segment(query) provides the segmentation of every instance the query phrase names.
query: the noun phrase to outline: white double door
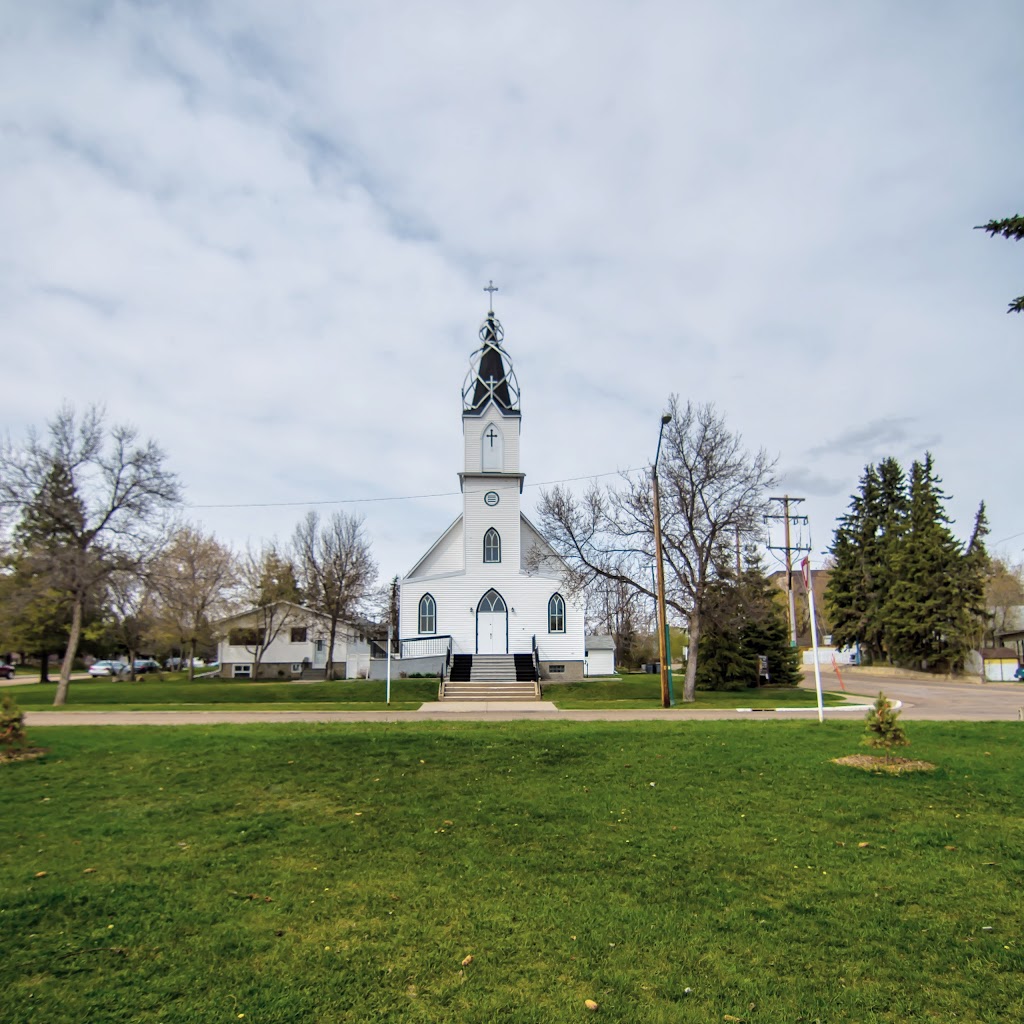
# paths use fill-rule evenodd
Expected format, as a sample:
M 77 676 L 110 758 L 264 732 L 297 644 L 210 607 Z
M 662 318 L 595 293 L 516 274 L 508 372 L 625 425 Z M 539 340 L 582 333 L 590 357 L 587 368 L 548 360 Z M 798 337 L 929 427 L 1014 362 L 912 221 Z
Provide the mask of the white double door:
M 508 654 L 507 627 L 507 612 L 489 612 L 479 611 L 477 618 L 477 654 Z

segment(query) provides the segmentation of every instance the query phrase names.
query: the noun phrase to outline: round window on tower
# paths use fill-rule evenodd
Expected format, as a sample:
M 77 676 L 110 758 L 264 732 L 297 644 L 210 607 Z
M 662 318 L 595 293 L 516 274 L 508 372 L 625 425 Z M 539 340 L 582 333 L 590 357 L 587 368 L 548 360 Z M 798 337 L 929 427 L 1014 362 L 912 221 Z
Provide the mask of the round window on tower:
M 496 506 L 499 502 L 500 498 L 497 492 L 493 491 L 488 491 L 484 496 L 484 500 L 485 504 L 491 507 Z

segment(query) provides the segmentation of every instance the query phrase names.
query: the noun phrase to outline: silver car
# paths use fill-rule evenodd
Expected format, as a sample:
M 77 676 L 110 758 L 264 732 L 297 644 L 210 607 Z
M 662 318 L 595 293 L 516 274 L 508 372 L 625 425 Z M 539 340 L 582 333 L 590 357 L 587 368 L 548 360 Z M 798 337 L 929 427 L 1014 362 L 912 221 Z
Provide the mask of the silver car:
M 127 666 L 124 662 L 107 660 L 105 661 L 98 661 L 88 668 L 89 674 L 94 677 L 117 675 L 126 670 Z

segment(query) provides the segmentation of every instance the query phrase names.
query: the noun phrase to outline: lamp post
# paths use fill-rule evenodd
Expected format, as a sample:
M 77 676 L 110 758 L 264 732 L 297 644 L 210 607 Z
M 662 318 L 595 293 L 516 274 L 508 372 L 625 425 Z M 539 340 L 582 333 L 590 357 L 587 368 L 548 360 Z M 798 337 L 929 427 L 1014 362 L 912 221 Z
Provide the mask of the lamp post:
M 657 582 L 657 598 L 661 687 L 661 701 L 664 708 L 671 707 L 674 702 L 671 683 L 671 670 L 668 662 L 671 655 L 665 604 L 665 592 L 658 475 L 658 465 L 664 427 L 672 420 L 671 414 L 664 414 L 661 419 L 656 457 L 652 467 L 652 480 L 654 533 L 656 552 Z

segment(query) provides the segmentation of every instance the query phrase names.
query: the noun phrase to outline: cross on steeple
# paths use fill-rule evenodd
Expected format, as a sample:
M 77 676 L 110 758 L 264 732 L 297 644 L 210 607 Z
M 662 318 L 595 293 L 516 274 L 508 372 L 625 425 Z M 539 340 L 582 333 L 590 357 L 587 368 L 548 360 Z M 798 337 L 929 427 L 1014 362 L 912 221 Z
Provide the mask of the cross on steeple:
M 490 431 L 487 433 L 486 438 L 490 443 L 490 447 L 494 448 L 494 443 L 498 436 L 493 427 L 491 427 Z
M 493 285 L 493 280 L 489 280 L 489 284 L 483 290 L 489 293 L 489 312 L 493 314 L 493 293 L 499 290 L 499 287 Z

